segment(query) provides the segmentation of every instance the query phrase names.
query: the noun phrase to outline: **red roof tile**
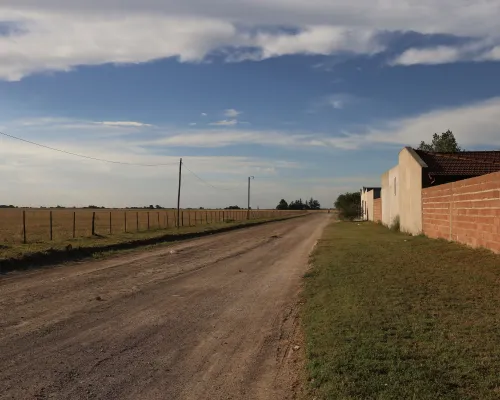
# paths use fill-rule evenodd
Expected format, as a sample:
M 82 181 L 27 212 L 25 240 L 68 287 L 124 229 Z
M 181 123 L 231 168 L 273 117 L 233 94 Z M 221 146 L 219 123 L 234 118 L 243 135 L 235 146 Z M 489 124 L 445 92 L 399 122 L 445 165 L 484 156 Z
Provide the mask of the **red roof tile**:
M 420 150 L 415 150 L 420 157 L 428 166 L 426 172 L 433 175 L 464 176 L 478 176 L 500 171 L 500 151 L 467 151 L 455 153 L 450 153 L 428 152 Z

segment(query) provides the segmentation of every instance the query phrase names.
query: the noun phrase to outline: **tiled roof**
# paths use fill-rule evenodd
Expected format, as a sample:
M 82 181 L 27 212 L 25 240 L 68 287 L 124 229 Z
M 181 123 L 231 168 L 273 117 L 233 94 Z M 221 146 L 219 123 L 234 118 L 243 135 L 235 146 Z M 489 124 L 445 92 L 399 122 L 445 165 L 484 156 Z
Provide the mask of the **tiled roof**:
M 455 153 L 450 153 L 428 152 L 420 150 L 415 150 L 418 155 L 429 167 L 425 171 L 432 175 L 463 176 L 478 176 L 500 171 L 500 151 L 467 151 Z

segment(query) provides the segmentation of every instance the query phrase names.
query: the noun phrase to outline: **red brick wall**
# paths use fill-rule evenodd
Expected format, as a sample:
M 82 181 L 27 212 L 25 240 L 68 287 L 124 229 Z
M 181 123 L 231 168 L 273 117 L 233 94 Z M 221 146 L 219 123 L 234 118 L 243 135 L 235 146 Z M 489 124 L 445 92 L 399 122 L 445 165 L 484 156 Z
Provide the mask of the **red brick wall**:
M 377 222 L 382 221 L 382 199 L 380 198 L 376 199 L 375 199 L 373 203 L 373 212 L 374 222 Z
M 500 254 L 500 172 L 479 177 L 429 188 L 422 190 L 423 226 L 423 233 L 433 238 L 442 238 L 459 242 L 475 247 L 486 247 Z

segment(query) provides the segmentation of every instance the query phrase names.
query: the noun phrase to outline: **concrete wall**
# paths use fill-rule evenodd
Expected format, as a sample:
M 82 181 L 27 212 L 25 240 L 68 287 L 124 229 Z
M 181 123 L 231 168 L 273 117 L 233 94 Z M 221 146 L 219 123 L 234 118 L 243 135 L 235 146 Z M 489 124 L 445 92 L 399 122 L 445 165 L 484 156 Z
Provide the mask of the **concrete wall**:
M 374 192 L 373 190 L 366 192 L 366 202 L 367 220 L 372 221 L 374 220 Z
M 382 221 L 384 225 L 391 226 L 398 215 L 399 217 L 399 198 L 400 192 L 399 187 L 399 165 L 382 174 Z
M 401 193 L 398 195 L 399 203 L 399 210 L 401 231 L 416 235 L 422 233 L 422 169 L 425 165 L 417 154 L 410 148 L 404 148 L 399 154 L 399 184 L 397 190 Z
M 367 192 L 363 189 L 361 189 L 361 214 L 362 220 L 368 220 L 367 202 L 368 200 L 368 192 Z
M 428 236 L 434 238 L 442 238 L 459 242 L 475 247 L 484 247 L 500 253 L 500 173 L 494 173 L 488 175 L 424 189 L 422 193 L 423 213 L 423 232 Z
M 374 222 L 378 222 L 382 221 L 382 199 L 380 198 L 376 199 L 375 199 L 373 203 L 373 220 Z

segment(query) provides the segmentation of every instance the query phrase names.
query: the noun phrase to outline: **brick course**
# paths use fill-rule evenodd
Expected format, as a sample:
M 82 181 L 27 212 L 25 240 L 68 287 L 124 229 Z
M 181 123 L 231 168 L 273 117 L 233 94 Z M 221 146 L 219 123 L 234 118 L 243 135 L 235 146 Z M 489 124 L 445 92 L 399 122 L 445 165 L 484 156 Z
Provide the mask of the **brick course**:
M 422 189 L 422 207 L 423 233 L 433 238 L 442 238 L 455 241 L 475 247 L 486 247 L 500 254 L 500 172 L 490 174 L 453 183 Z

